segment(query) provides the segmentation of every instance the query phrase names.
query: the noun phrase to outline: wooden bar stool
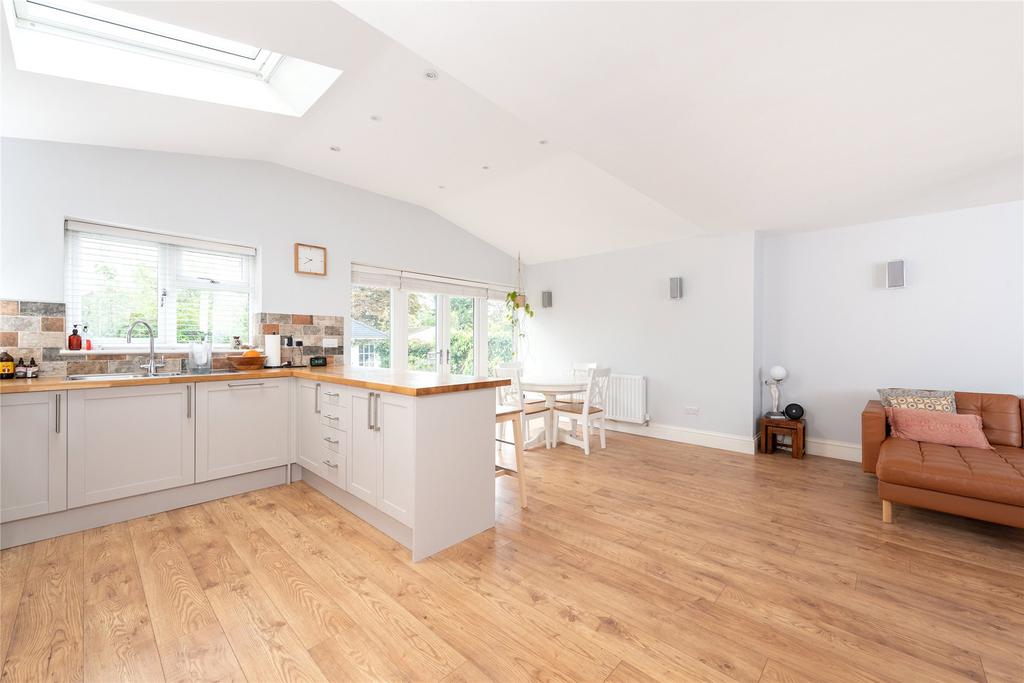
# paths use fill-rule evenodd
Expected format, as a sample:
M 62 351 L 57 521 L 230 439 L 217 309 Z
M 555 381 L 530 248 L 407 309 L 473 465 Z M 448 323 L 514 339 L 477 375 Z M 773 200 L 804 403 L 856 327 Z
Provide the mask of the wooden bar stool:
M 512 423 L 515 452 L 515 471 L 511 470 L 500 465 L 495 466 L 495 478 L 502 476 L 514 476 L 518 479 L 520 502 L 522 508 L 527 508 L 527 497 L 525 479 L 525 464 L 523 454 L 523 412 L 520 408 L 513 406 L 498 406 L 496 413 L 496 425 L 502 425 L 508 422 Z M 509 443 L 499 439 L 495 439 L 500 443 Z

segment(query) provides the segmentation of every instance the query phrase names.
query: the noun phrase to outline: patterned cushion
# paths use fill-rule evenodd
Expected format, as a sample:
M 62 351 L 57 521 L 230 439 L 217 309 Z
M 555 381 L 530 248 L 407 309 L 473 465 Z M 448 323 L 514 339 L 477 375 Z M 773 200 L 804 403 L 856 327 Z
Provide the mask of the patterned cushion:
M 883 405 L 887 407 L 925 410 L 950 413 L 956 413 L 956 406 L 954 392 L 941 390 L 921 390 L 897 388 L 877 389 Z

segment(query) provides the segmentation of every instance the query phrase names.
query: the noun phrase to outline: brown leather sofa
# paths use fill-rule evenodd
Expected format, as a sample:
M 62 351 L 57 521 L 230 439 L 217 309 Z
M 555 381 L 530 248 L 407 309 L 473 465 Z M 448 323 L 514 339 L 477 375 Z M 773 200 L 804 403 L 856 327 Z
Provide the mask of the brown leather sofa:
M 880 401 L 869 401 L 862 414 L 862 466 L 864 471 L 875 473 L 878 479 L 878 491 L 883 504 L 883 522 L 892 522 L 892 503 L 899 503 L 1024 528 L 1024 424 L 1024 400 L 1012 395 L 956 392 L 957 413 L 981 415 L 986 437 L 995 450 L 954 447 L 895 438 L 890 436 L 884 409 Z

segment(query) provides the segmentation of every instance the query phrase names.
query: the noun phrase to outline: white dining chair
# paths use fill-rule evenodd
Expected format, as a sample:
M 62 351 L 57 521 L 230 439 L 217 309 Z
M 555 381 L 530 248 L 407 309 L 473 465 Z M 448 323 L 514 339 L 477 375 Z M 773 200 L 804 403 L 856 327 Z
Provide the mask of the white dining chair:
M 554 409 L 554 422 L 557 427 L 559 417 L 568 417 L 574 424 L 578 422 L 582 428 L 582 442 L 577 442 L 575 438 L 575 431 L 568 440 L 572 443 L 580 443 L 586 456 L 590 451 L 590 436 L 595 428 L 599 430 L 600 446 L 603 450 L 606 446 L 606 431 L 605 427 L 608 384 L 611 372 L 611 368 L 590 368 L 588 372 L 587 387 L 582 404 L 566 402 L 562 403 L 556 402 Z
M 522 389 L 521 380 L 521 369 L 516 367 L 498 367 L 497 372 L 497 377 L 505 377 L 511 379 L 511 385 L 504 387 L 499 387 L 499 402 L 502 406 L 516 408 L 521 412 L 525 442 L 530 440 L 530 422 L 538 418 L 547 420 L 551 412 L 542 399 L 540 402 L 527 400 Z M 545 444 L 546 448 L 551 448 L 550 429 L 545 432 Z M 501 430 L 504 436 L 504 425 Z
M 507 362 L 501 363 L 497 366 L 498 371 L 503 370 L 518 369 L 521 377 L 523 372 L 523 363 L 519 361 L 511 361 Z M 544 403 L 546 400 L 544 396 L 528 392 L 525 395 L 525 401 L 527 404 L 536 403 Z M 511 391 L 511 387 L 504 387 L 510 391 Z
M 589 370 L 599 367 L 596 362 L 572 362 L 570 369 L 570 376 L 573 380 L 584 381 L 588 379 Z M 577 403 L 582 404 L 584 400 L 584 393 L 576 392 L 576 393 L 561 395 L 557 400 L 567 403 Z M 570 420 L 570 430 L 574 436 L 577 429 L 577 420 Z

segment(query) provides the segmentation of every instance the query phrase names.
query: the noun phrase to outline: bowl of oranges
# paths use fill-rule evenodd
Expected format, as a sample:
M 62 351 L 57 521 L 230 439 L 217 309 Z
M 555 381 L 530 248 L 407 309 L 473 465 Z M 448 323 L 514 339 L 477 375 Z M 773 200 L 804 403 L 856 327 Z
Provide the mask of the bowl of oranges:
M 228 356 L 227 359 L 234 369 L 240 371 L 261 369 L 264 367 L 266 356 L 253 349 L 244 351 L 241 355 Z

